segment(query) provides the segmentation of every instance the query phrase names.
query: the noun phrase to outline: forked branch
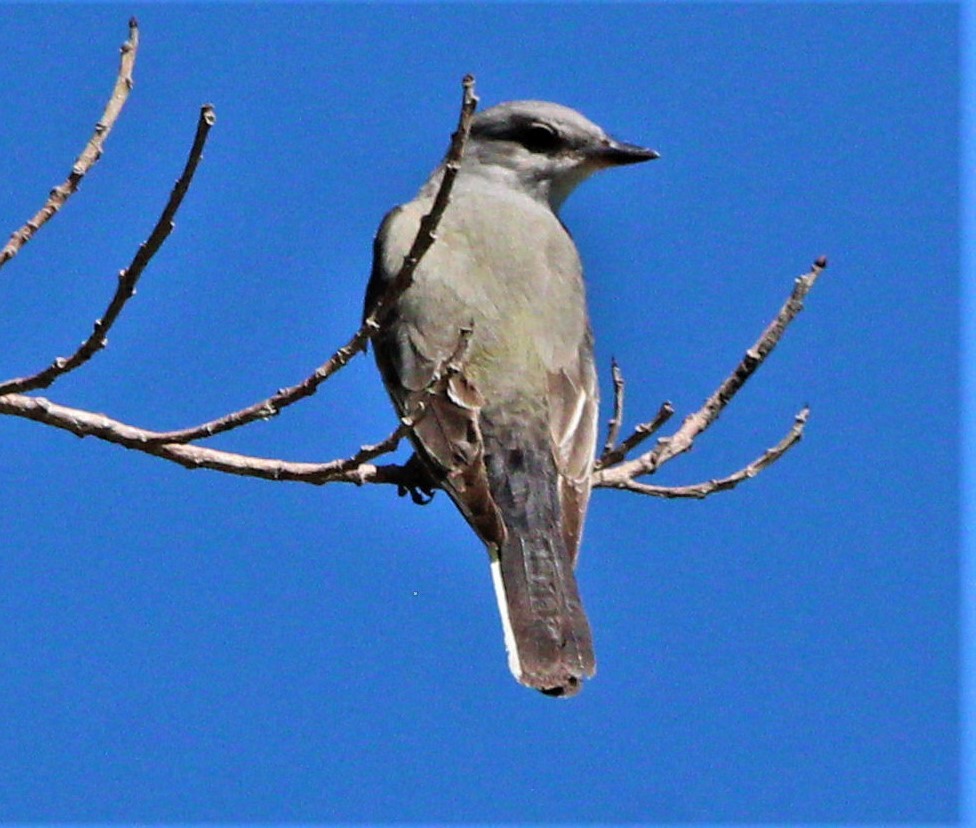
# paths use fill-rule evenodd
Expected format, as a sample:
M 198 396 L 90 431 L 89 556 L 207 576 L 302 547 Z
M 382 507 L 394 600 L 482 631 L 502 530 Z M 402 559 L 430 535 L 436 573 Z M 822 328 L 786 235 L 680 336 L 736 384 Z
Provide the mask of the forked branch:
M 410 424 L 403 424 L 387 438 L 376 445 L 366 446 L 350 458 L 322 463 L 294 462 L 249 456 L 193 445 L 153 442 L 158 433 L 132 426 L 98 413 L 59 405 L 44 398 L 17 394 L 0 395 L 0 413 L 18 416 L 71 432 L 80 437 L 91 436 L 168 460 L 190 469 L 205 468 L 237 475 L 273 480 L 291 480 L 321 485 L 332 482 L 409 484 L 412 478 L 399 466 L 371 466 L 368 461 L 395 450 Z
M 636 479 L 652 474 L 671 459 L 689 450 L 697 437 L 717 419 L 726 406 L 778 344 L 789 325 L 803 308 L 804 300 L 828 262 L 822 256 L 814 262 L 809 271 L 796 279 L 790 296 L 753 346 L 746 351 L 741 361 L 698 411 L 688 416 L 674 435 L 659 439 L 653 449 L 631 460 L 623 459 L 633 445 L 625 441 L 620 446 L 606 449 L 593 474 L 593 486 L 625 489 L 640 493 L 668 497 L 702 497 L 703 486 L 707 493 L 731 488 L 742 480 L 750 478 L 777 459 L 800 439 L 810 411 L 805 408 L 796 415 L 794 424 L 787 436 L 775 447 L 766 452 L 763 457 L 721 482 L 715 481 L 690 487 L 653 487 L 638 483 Z M 634 439 L 644 427 L 639 426 L 629 441 Z M 670 405 L 665 402 L 662 411 Z
M 616 486 L 638 493 L 670 499 L 685 498 L 702 499 L 715 492 L 729 490 L 746 480 L 753 478 L 761 471 L 783 456 L 787 450 L 800 440 L 809 414 L 809 408 L 805 407 L 796 415 L 793 426 L 779 443 L 766 451 L 759 457 L 738 471 L 726 477 L 686 486 L 657 486 L 632 480 L 626 481 L 626 485 Z

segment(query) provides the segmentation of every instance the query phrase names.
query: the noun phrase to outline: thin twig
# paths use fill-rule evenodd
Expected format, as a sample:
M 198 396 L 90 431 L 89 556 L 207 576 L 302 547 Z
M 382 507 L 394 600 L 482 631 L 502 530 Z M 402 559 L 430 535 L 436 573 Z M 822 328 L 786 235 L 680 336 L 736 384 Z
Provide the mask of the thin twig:
M 437 227 L 449 202 L 451 190 L 459 168 L 461 156 L 470 131 L 470 125 L 478 99 L 474 92 L 474 77 L 467 75 L 462 80 L 463 94 L 458 126 L 454 134 L 444 164 L 445 173 L 430 211 L 421 221 L 416 238 L 397 275 L 355 334 L 324 363 L 298 384 L 281 389 L 269 398 L 196 426 L 162 433 L 159 439 L 168 443 L 185 443 L 219 434 L 258 420 L 276 416 L 283 408 L 315 393 L 320 385 L 348 363 L 353 357 L 364 350 L 368 342 L 377 331 L 383 314 L 410 285 L 417 266 L 435 240 Z
M 134 295 L 137 282 L 145 268 L 174 228 L 174 218 L 190 185 L 202 155 L 207 136 L 216 119 L 213 107 L 207 103 L 201 109 L 194 140 L 184 170 L 175 184 L 167 203 L 149 238 L 141 245 L 127 268 L 119 272 L 117 288 L 102 317 L 95 322 L 91 334 L 70 357 L 58 357 L 46 368 L 32 375 L 0 383 L 0 394 L 33 390 L 50 386 L 58 377 L 82 365 L 107 344 L 107 334 L 129 299 Z
M 374 334 L 387 311 L 411 285 L 414 273 L 421 260 L 436 239 L 436 231 L 442 216 L 448 205 L 454 181 L 459 171 L 464 146 L 469 135 L 471 123 L 478 100 L 474 90 L 475 78 L 469 74 L 462 79 L 463 95 L 458 127 L 452 137 L 451 145 L 443 164 L 443 176 L 430 212 L 421 219 L 417 235 L 397 275 L 387 289 L 375 303 L 362 327 L 374 329 L 370 336 Z
M 775 446 L 767 450 L 758 458 L 742 469 L 727 477 L 708 481 L 693 485 L 672 487 L 647 484 L 631 479 L 623 479 L 617 482 L 595 484 L 631 491 L 637 493 L 669 499 L 682 498 L 702 499 L 716 492 L 732 489 L 745 480 L 752 478 L 781 457 L 802 438 L 804 428 L 809 415 L 809 408 L 804 407 L 795 417 L 794 423 L 787 435 Z
M 611 373 L 614 392 L 613 413 L 608 423 L 608 431 L 601 458 L 601 462 L 614 451 L 622 425 L 625 385 L 622 373 L 615 358 L 611 358 Z
M 396 430 L 380 443 L 363 447 L 351 457 L 324 463 L 297 463 L 238 454 L 186 444 L 278 413 L 283 408 L 315 392 L 318 386 L 362 351 L 381 326 L 388 311 L 411 284 L 420 261 L 435 242 L 438 225 L 448 205 L 477 102 L 472 76 L 465 76 L 458 127 L 442 167 L 443 174 L 429 214 L 425 215 L 400 269 L 353 337 L 302 383 L 279 391 L 269 399 L 214 420 L 182 431 L 156 432 L 134 427 L 94 412 L 70 408 L 18 392 L 46 387 L 58 377 L 84 363 L 106 344 L 106 334 L 135 290 L 137 279 L 173 229 L 173 220 L 193 176 L 215 117 L 211 106 L 202 107 L 197 134 L 186 165 L 157 224 L 126 270 L 120 271 L 117 292 L 89 338 L 71 357 L 59 359 L 35 375 L 0 384 L 0 412 L 33 420 L 82 436 L 91 436 L 192 468 L 206 468 L 244 476 L 320 484 L 336 482 L 395 484 L 402 491 L 430 491 L 431 479 L 417 464 L 378 466 L 369 461 L 394 450 L 427 410 L 423 400 L 401 421 Z M 625 456 L 660 428 L 674 412 L 666 402 L 651 421 L 641 424 L 625 439 L 617 444 L 623 421 L 624 382 L 618 366 L 613 362 L 614 408 L 602 457 L 597 461 L 592 478 L 593 487 L 613 487 L 661 497 L 701 498 L 751 478 L 785 454 L 802 436 L 809 410 L 799 412 L 789 433 L 780 442 L 744 468 L 727 477 L 689 486 L 662 487 L 636 482 L 690 447 L 695 439 L 716 420 L 726 405 L 776 346 L 827 262 L 821 257 L 810 271 L 797 279 L 792 294 L 762 336 L 699 411 L 687 417 L 674 436 L 659 439 L 656 447 L 630 462 Z M 33 234 L 60 207 L 101 153 L 101 147 L 128 94 L 139 33 L 132 19 L 129 42 L 124 45 L 119 80 L 103 119 L 57 198 L 55 193 L 42 211 L 14 236 L 3 252 L 0 265 L 17 253 Z M 427 392 L 434 393 L 460 371 L 472 330 L 462 328 L 456 350 L 433 378 Z
M 625 459 L 628 454 L 660 429 L 671 417 L 674 413 L 674 409 L 670 401 L 664 401 L 652 420 L 638 424 L 632 433 L 617 446 L 606 452 L 595 462 L 594 470 L 609 467 Z
M 96 124 L 94 133 L 75 162 L 67 179 L 51 191 L 48 200 L 41 209 L 20 228 L 13 233 L 5 247 L 0 252 L 0 268 L 17 254 L 20 250 L 47 221 L 54 216 L 77 189 L 81 181 L 102 155 L 103 146 L 125 103 L 133 86 L 133 70 L 138 48 L 139 36 L 137 20 L 133 17 L 129 22 L 129 38 L 121 47 L 120 65 L 116 82 L 103 114 Z
M 616 487 L 623 481 L 651 474 L 674 457 L 690 449 L 695 439 L 717 419 L 723 409 L 777 345 L 787 327 L 803 308 L 803 301 L 828 263 L 822 256 L 812 266 L 810 271 L 796 279 L 791 295 L 754 345 L 746 353 L 736 368 L 707 400 L 698 411 L 688 416 L 673 436 L 659 439 L 655 448 L 632 460 L 596 470 L 593 475 L 593 487 L 607 486 Z

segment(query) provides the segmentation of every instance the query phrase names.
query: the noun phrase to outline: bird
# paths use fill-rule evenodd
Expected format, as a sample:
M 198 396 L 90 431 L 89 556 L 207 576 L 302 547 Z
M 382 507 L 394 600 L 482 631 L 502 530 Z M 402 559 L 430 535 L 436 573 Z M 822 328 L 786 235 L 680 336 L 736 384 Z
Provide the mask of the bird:
M 580 258 L 573 239 L 559 217 L 559 209 L 572 190 L 595 171 L 657 159 L 657 151 L 617 140 L 573 108 L 545 101 L 524 100 L 501 103 L 474 115 L 449 202 L 437 229 L 436 239 L 417 267 L 411 284 L 386 311 L 372 342 L 376 364 L 398 415 L 414 419 L 410 435 L 416 461 L 435 487 L 445 491 L 487 548 L 510 670 L 519 683 L 554 697 L 574 696 L 596 671 L 592 635 L 574 574 L 589 499 L 598 417 L 598 382 Z M 442 162 L 412 201 L 393 208 L 384 218 L 374 239 L 373 266 L 364 301 L 364 319 L 393 281 L 438 190 L 445 170 Z

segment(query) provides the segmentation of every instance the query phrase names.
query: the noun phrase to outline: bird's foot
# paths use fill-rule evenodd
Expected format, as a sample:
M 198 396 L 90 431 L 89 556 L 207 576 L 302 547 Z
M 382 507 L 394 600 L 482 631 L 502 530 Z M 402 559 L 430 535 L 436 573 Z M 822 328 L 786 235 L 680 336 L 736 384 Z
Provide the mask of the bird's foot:
M 439 486 L 437 482 L 417 455 L 413 454 L 402 468 L 403 472 L 403 479 L 398 485 L 397 490 L 398 496 L 402 497 L 409 494 L 414 504 L 425 505 L 431 502 Z

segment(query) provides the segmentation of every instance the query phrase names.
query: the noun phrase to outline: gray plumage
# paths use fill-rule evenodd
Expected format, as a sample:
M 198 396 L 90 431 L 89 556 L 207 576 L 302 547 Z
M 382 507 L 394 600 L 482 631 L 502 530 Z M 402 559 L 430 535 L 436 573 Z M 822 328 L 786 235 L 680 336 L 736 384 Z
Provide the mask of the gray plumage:
M 475 116 L 449 205 L 441 221 L 435 242 L 415 272 L 414 283 L 395 304 L 374 340 L 374 355 L 397 411 L 405 415 L 423 398 L 429 409 L 411 433 L 419 459 L 451 498 L 488 548 L 511 671 L 520 682 L 552 695 L 572 695 L 595 670 L 591 631 L 581 604 L 574 572 L 589 495 L 597 422 L 598 392 L 581 266 L 574 243 L 556 214 L 561 203 L 577 184 L 598 169 L 657 158 L 653 151 L 615 141 L 579 113 L 551 102 L 521 101 L 498 105 Z M 444 170 L 438 167 L 414 200 L 387 214 L 375 238 L 373 270 L 365 301 L 366 314 L 396 274 L 438 189 Z M 425 392 L 457 349 L 462 328 L 472 332 L 458 373 L 447 376 L 433 396 Z

